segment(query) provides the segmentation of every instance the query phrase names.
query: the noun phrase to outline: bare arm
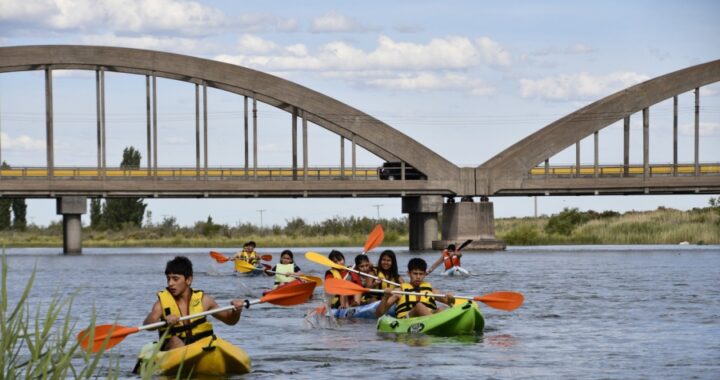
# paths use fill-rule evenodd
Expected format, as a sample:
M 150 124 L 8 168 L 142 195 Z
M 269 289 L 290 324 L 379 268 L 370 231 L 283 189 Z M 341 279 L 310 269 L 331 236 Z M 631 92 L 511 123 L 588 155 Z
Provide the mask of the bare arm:
M 441 253 L 440 257 L 434 262 L 428 270 L 427 272 L 428 274 L 430 273 L 438 266 L 444 261 L 444 257 L 442 253 Z
M 145 319 L 143 323 L 145 325 L 151 324 L 160 321 L 161 315 L 162 317 L 162 312 L 161 305 L 159 301 L 156 301 L 153 306 L 150 312 Z
M 380 304 L 376 310 L 375 317 L 379 317 L 385 314 L 388 310 L 394 304 L 399 300 L 399 296 L 391 293 L 392 289 L 386 287 L 382 298 Z
M 235 299 L 231 301 L 231 305 L 235 306 L 235 310 L 226 310 L 213 314 L 215 318 L 229 325 L 235 325 L 239 320 L 241 316 L 242 310 L 244 306 L 244 300 L 240 299 Z M 204 295 L 203 298 L 203 306 L 205 310 L 210 310 L 215 309 L 220 307 L 214 299 L 210 296 Z
M 452 306 L 455 304 L 455 299 L 452 293 L 453 292 L 450 292 L 446 293 L 445 297 L 438 297 L 435 299 L 447 305 Z M 432 293 L 439 294 L 443 294 L 439 291 L 434 289 L 433 288 Z

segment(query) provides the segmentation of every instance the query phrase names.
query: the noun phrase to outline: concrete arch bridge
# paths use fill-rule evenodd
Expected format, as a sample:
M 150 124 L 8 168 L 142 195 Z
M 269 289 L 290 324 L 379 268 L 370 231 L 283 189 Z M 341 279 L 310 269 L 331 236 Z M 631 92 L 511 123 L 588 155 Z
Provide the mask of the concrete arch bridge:
M 19 46 L 0 48 L 0 73 L 43 70 L 44 76 L 46 163 L 45 167 L 16 167 L 0 170 L 0 196 L 58 198 L 58 213 L 64 214 L 66 252 L 80 251 L 80 215 L 86 211 L 86 197 L 403 197 L 403 211 L 410 214 L 411 249 L 437 248 L 451 241 L 473 239 L 475 248 L 502 249 L 503 243 L 495 240 L 490 196 L 720 193 L 720 162 L 699 162 L 700 88 L 720 80 L 720 59 L 658 77 L 603 98 L 546 126 L 477 167 L 460 167 L 385 123 L 342 102 L 292 82 L 247 68 L 210 60 L 163 52 L 113 47 L 85 46 Z M 95 71 L 97 164 L 85 167 L 64 167 L 55 165 L 53 73 L 62 70 Z M 138 95 L 146 99 L 146 165 L 135 169 L 109 167 L 106 163 L 105 72 L 146 76 L 146 92 Z M 195 86 L 195 167 L 158 167 L 157 77 L 183 81 Z M 207 87 L 223 90 L 241 96 L 244 104 L 243 141 L 235 142 L 245 154 L 243 167 L 209 167 L 207 158 L 209 133 Z M 257 154 L 258 101 L 286 112 L 293 152 L 286 167 L 277 168 L 259 167 Z M 673 163 L 649 162 L 649 107 L 673 97 L 675 103 Z M 690 91 L 695 91 L 695 157 L 693 162 L 677 162 L 677 96 Z M 338 135 L 341 153 L 336 167 L 312 167 L 308 161 L 308 122 Z M 598 165 L 598 131 L 622 120 L 624 124 L 623 161 L 613 165 Z M 630 163 L 629 124 L 633 114 L 643 115 L 643 163 Z M 358 145 L 386 162 L 382 167 L 358 167 L 355 157 Z M 575 165 L 550 166 L 550 158 L 575 144 L 576 160 Z M 580 162 L 580 140 L 594 137 L 595 162 Z M 443 216 L 442 240 L 436 241 L 439 211 Z M 351 162 L 346 162 L 345 147 L 351 151 Z M 460 196 L 461 202 L 444 203 Z

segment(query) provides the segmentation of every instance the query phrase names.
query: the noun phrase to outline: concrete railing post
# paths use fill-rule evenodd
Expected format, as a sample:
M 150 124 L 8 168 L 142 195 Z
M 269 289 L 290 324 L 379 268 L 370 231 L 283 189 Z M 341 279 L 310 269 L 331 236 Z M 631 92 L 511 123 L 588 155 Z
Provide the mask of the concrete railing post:
M 63 253 L 73 255 L 82 254 L 82 230 L 81 215 L 87 212 L 87 197 L 78 196 L 56 198 L 57 212 L 58 215 L 63 215 Z

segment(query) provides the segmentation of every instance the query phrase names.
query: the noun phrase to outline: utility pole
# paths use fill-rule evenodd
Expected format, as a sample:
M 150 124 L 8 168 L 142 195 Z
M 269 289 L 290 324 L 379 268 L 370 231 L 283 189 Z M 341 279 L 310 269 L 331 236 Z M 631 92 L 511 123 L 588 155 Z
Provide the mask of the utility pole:
M 537 200 L 537 196 L 534 196 L 534 218 L 536 218 L 537 220 L 538 215 Z
M 260 214 L 260 227 L 263 228 L 263 213 L 268 210 L 264 209 L 259 209 L 261 210 L 257 210 Z
M 377 219 L 379 222 L 380 218 L 380 207 L 384 206 L 381 204 L 372 205 L 377 209 Z

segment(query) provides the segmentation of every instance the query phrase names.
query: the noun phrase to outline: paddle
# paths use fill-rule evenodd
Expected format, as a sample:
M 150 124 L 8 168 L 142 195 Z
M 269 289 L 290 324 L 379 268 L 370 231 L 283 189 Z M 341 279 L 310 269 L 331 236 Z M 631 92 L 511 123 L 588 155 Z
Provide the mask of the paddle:
M 271 268 L 272 267 L 266 264 L 260 264 L 262 265 L 264 269 L 262 269 L 251 264 L 245 261 L 240 261 L 235 262 L 235 269 L 239 272 L 245 273 L 250 272 L 256 270 L 267 270 Z
M 457 299 L 465 299 L 482 302 L 491 307 L 502 310 L 511 311 L 519 307 L 523 302 L 524 298 L 522 294 L 515 292 L 504 291 L 492 293 L 482 296 L 471 297 L 465 296 L 453 296 Z M 368 292 L 377 293 L 384 293 L 384 290 L 365 288 L 354 283 L 347 281 L 336 279 L 326 279 L 324 287 L 327 293 L 339 295 L 354 295 Z M 420 292 L 392 291 L 393 294 L 400 294 L 431 297 L 445 297 L 445 294 L 424 293 Z
M 306 259 L 313 262 L 333 268 L 343 270 L 347 270 L 351 272 L 357 273 L 361 275 L 388 283 L 397 286 L 401 285 L 397 283 L 386 279 L 380 279 L 379 277 L 350 268 L 338 264 L 318 253 L 314 252 L 307 252 L 305 255 Z
M 147 325 L 134 327 L 128 327 L 112 324 L 97 326 L 93 329 L 89 328 L 80 332 L 77 337 L 78 341 L 86 351 L 98 352 L 101 348 L 110 349 L 122 341 L 127 336 L 143 330 L 158 328 L 166 324 L 165 320 Z M 245 301 L 245 308 L 249 308 L 251 305 L 268 302 L 269 303 L 282 306 L 291 306 L 301 304 L 305 302 L 311 297 L 315 287 L 314 282 L 296 284 L 279 289 L 258 299 Z M 235 307 L 231 305 L 191 315 L 181 317 L 178 321 L 183 321 L 217 313 L 223 311 L 230 310 Z
M 377 224 L 368 236 L 368 237 L 364 245 L 362 254 L 366 254 L 368 252 L 381 244 L 384 238 L 384 231 L 381 224 Z
M 226 256 L 219 252 L 215 251 L 210 251 L 210 256 L 215 259 L 218 263 L 225 263 L 232 260 Z M 265 261 L 271 261 L 273 257 L 269 254 L 264 254 L 266 255 L 261 255 L 260 258 Z
M 468 245 L 474 240 L 471 239 L 469 239 L 467 240 L 457 248 L 457 251 L 459 251 L 466 247 Z
M 275 274 L 279 274 L 283 275 L 297 278 L 302 279 L 309 282 L 313 282 L 317 285 L 322 285 L 323 281 L 321 278 L 312 276 L 295 274 L 296 273 L 282 273 L 270 270 L 265 270 L 265 272 Z

